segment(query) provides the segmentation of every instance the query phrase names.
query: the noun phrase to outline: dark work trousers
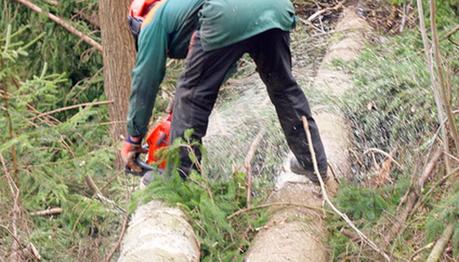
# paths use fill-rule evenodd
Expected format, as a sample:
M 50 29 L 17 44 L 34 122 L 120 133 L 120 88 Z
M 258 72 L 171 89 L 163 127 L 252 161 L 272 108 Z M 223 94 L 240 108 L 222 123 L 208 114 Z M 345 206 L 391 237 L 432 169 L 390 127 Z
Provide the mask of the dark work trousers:
M 308 102 L 303 92 L 292 75 L 292 69 L 289 32 L 277 29 L 271 29 L 240 42 L 222 48 L 209 51 L 204 51 L 201 44 L 200 33 L 196 32 L 191 40 L 189 53 L 186 59 L 186 68 L 179 81 L 176 92 L 171 132 L 171 140 L 183 136 L 186 129 L 193 129 L 192 138 L 200 142 L 205 135 L 208 125 L 208 120 L 218 95 L 219 89 L 232 65 L 238 61 L 245 53 L 249 53 L 256 64 L 257 70 L 266 87 L 271 101 L 274 105 L 280 122 L 290 148 L 303 167 L 312 173 L 311 180 L 317 181 L 313 175 L 313 165 L 301 117 L 305 116 L 307 118 L 321 175 L 325 179 L 327 171 L 327 159 L 317 126 L 312 116 Z M 180 155 L 180 169 L 182 177 L 186 177 L 194 166 L 188 156 L 188 152 L 184 147 Z M 199 158 L 201 153 L 196 148 L 196 153 Z

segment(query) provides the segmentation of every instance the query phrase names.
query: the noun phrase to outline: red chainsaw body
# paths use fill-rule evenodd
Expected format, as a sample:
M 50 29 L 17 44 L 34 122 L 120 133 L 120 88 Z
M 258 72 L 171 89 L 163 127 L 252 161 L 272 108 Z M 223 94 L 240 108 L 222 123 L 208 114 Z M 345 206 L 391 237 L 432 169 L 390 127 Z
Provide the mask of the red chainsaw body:
M 164 160 L 159 163 L 160 159 L 157 155 L 158 150 L 166 148 L 170 142 L 170 133 L 172 117 L 172 113 L 170 113 L 165 117 L 164 117 L 158 122 L 154 125 L 147 137 L 146 141 L 148 145 L 147 163 L 151 165 L 153 164 L 157 165 L 161 169 L 165 169 L 167 162 Z

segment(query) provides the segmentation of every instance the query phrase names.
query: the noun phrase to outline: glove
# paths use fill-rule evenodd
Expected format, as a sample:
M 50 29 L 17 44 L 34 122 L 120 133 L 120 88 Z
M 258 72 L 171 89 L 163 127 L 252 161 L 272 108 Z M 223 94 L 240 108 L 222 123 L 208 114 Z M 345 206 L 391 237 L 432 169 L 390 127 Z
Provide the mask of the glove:
M 143 153 L 147 153 L 147 150 L 143 148 L 141 144 L 142 138 L 140 137 L 132 137 L 128 135 L 126 140 L 125 140 L 120 153 L 121 153 L 121 157 L 126 167 L 134 172 L 138 173 L 142 172 L 142 168 L 136 163 L 136 158 L 139 154 Z

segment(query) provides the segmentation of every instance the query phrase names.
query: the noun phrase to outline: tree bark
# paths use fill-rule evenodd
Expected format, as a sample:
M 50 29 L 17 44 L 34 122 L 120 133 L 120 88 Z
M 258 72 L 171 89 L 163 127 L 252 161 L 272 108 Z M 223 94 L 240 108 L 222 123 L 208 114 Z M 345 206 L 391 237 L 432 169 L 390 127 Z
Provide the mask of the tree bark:
M 120 136 L 126 133 L 126 118 L 128 107 L 128 99 L 130 92 L 131 77 L 130 77 L 135 58 L 134 44 L 128 28 L 127 19 L 129 0 L 118 0 L 114 1 L 106 0 L 99 0 L 99 16 L 101 31 L 103 51 L 104 69 L 104 86 L 105 94 L 109 100 L 114 101 L 109 106 L 109 114 L 112 122 L 111 135 L 114 140 L 118 140 Z

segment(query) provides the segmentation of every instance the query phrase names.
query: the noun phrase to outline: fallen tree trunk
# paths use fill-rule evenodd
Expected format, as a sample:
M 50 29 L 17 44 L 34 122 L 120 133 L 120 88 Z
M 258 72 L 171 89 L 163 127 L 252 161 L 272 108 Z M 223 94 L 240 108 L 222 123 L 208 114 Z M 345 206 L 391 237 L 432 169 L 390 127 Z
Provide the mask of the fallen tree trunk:
M 186 215 L 178 208 L 168 206 L 160 201 L 154 200 L 139 207 L 133 216 L 130 223 L 124 239 L 118 262 L 166 261 L 195 262 L 199 261 L 200 253 L 200 246 L 192 227 L 188 222 Z
M 279 207 L 270 209 L 271 217 L 266 226 L 260 231 L 251 245 L 246 258 L 246 262 L 310 261 L 319 262 L 329 260 L 325 242 L 326 234 L 322 213 L 309 209 L 298 207 Z M 314 85 L 318 92 L 337 97 L 344 93 L 343 91 L 351 86 L 352 82 L 347 75 L 332 68 L 331 64 L 335 59 L 348 60 L 354 59 L 358 54 L 364 43 L 364 33 L 368 28 L 366 22 L 355 14 L 354 10 L 346 8 L 340 21 L 337 26 L 337 30 L 349 32 L 346 36 L 331 46 L 318 73 Z M 316 114 L 315 119 L 318 124 L 324 146 L 331 166 L 338 176 L 348 176 L 350 172 L 350 165 L 348 156 L 349 140 L 349 133 L 344 117 L 330 106 L 321 105 L 319 109 L 314 110 Z M 304 176 L 295 175 L 287 170 L 278 179 L 277 189 L 269 198 L 268 203 L 277 202 L 298 202 L 313 207 L 322 208 L 322 200 L 314 185 L 310 184 Z

